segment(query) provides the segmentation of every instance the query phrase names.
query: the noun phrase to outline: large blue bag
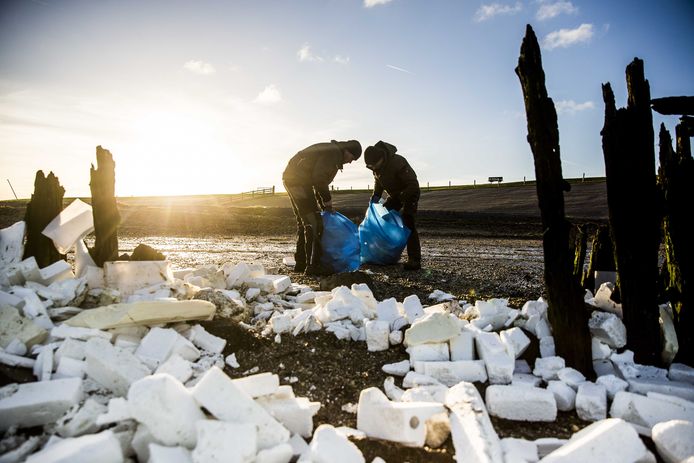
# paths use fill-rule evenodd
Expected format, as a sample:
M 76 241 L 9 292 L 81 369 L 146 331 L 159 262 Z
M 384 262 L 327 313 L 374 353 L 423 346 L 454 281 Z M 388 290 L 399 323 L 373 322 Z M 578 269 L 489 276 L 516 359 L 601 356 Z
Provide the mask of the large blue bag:
M 379 203 L 370 203 L 369 208 L 363 221 L 359 227 L 359 240 L 361 248 L 361 262 L 386 265 L 396 263 L 399 259 L 411 232 L 403 223 L 401 215 L 395 210 L 389 210 Z
M 360 249 L 357 226 L 348 218 L 337 212 L 321 212 L 323 223 L 323 232 L 321 240 L 322 248 L 323 253 L 321 259 L 322 264 L 336 273 L 356 271 L 360 265 Z

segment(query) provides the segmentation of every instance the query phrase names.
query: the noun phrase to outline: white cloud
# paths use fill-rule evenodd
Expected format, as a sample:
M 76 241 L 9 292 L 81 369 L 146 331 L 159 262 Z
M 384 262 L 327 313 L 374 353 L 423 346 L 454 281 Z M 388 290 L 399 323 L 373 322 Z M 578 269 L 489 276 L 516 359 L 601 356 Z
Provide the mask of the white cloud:
M 350 60 L 350 58 L 348 57 L 344 57 L 340 55 L 336 55 L 333 60 L 335 63 L 344 65 L 349 64 Z
M 312 53 L 310 45 L 306 43 L 297 51 L 297 56 L 300 62 L 322 62 L 323 58 Z
M 594 33 L 592 24 L 585 24 L 585 23 L 574 29 L 559 29 L 561 30 L 551 32 L 544 38 L 542 43 L 543 47 L 549 50 L 560 47 L 565 48 L 578 43 L 590 41 Z
M 522 6 L 521 2 L 517 2 L 513 5 L 502 4 L 496 3 L 481 5 L 475 14 L 474 19 L 477 22 L 485 21 L 499 15 L 511 15 L 519 12 L 522 10 Z
M 386 64 L 386 67 L 401 72 L 414 75 L 413 74 L 412 72 L 406 69 L 395 66 L 394 65 Z
M 389 3 L 389 2 L 393 0 L 364 0 L 364 7 L 368 8 L 372 8 L 372 7 Z
M 282 101 L 282 97 L 281 93 L 274 83 L 266 86 L 264 90 L 258 94 L 254 101 L 255 102 L 260 104 L 269 105 L 277 103 Z
M 578 12 L 578 8 L 573 5 L 570 1 L 565 1 L 561 0 L 553 3 L 542 2 L 536 14 L 536 18 L 541 21 L 553 18 L 561 14 L 574 14 Z
M 577 103 L 572 100 L 563 100 L 555 103 L 555 107 L 558 114 L 574 114 L 577 112 L 587 110 L 591 110 L 595 108 L 595 105 L 593 101 L 588 101 L 581 103 Z
M 216 72 L 215 68 L 211 64 L 201 61 L 195 60 L 191 60 L 186 62 L 183 67 L 188 70 L 195 73 L 203 75 L 210 75 Z

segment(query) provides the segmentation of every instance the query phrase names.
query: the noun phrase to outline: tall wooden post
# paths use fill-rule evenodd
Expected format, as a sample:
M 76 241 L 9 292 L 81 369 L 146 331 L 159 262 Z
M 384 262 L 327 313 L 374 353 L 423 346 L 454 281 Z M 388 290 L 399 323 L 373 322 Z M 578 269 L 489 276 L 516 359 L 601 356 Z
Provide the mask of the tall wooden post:
M 60 185 L 59 180 L 51 171 L 46 178 L 42 170 L 38 170 L 35 177 L 34 192 L 26 209 L 25 216 L 27 239 L 24 250 L 24 258 L 34 256 L 39 267 L 42 268 L 65 258 L 55 247 L 51 239 L 41 234 L 45 228 L 63 209 L 64 188 Z
M 674 310 L 676 328 L 679 344 L 679 350 L 676 360 L 690 365 L 694 365 L 694 244 L 691 239 L 691 226 L 687 224 L 694 199 L 694 163 L 689 146 L 689 138 L 680 136 L 687 131 L 679 124 L 676 129 L 678 135 L 677 152 L 673 151 L 671 136 L 661 123 L 659 158 L 660 162 L 659 181 L 664 201 L 663 231 L 668 279 L 667 284 L 669 298 Z
M 583 276 L 582 286 L 592 292 L 596 292 L 595 283 L 595 271 L 615 271 L 614 254 L 609 227 L 601 224 L 597 229 L 592 241 L 591 248 L 591 252 L 588 269 Z
M 118 257 L 118 245 L 117 230 L 120 223 L 120 217 L 115 198 L 115 165 L 111 153 L 100 146 L 96 146 L 97 168 L 92 164 L 90 171 L 90 184 L 95 233 L 95 247 L 89 251 L 97 266 L 102 266 L 104 262 L 114 260 Z
M 623 311 L 623 318 L 627 331 L 627 347 L 634 351 L 636 362 L 653 365 L 660 364 L 659 312 L 657 302 L 658 260 L 660 213 L 657 202 L 654 144 L 649 84 L 644 77 L 643 61 L 636 57 L 626 68 L 628 95 L 627 108 L 616 109 L 614 95 L 609 83 L 603 85 L 603 98 L 606 106 L 604 126 L 601 132 L 606 171 L 607 194 L 610 224 Z
M 592 377 L 591 343 L 589 334 L 587 313 L 584 308 L 583 291 L 573 272 L 574 255 L 570 251 L 569 235 L 570 225 L 565 219 L 563 194 L 570 186 L 562 177 L 557 118 L 554 104 L 547 94 L 539 46 L 533 30 L 528 24 L 522 44 L 516 73 L 521 81 L 527 117 L 528 139 L 534 158 L 537 191 L 543 227 L 544 273 L 548 296 L 550 322 L 552 326 L 557 354 L 565 358 L 566 363 Z

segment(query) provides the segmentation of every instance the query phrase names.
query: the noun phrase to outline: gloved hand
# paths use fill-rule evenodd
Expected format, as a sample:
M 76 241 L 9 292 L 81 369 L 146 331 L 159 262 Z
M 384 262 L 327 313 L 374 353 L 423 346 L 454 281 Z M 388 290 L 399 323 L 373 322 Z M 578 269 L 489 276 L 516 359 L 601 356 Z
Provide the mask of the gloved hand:
M 371 203 L 376 203 L 380 201 L 381 197 L 377 195 L 373 194 L 370 200 Z

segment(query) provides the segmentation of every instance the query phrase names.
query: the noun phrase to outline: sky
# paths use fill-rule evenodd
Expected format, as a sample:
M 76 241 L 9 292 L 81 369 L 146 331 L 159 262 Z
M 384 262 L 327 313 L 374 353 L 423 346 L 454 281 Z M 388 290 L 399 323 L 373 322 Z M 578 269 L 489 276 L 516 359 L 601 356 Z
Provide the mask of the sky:
M 392 143 L 410 161 L 422 185 L 486 183 L 491 175 L 514 181 L 534 178 L 533 156 L 528 145 L 522 91 L 514 70 L 527 23 L 532 25 L 540 42 L 548 92 L 557 107 L 564 178 L 605 175 L 600 134 L 604 111 L 600 84 L 611 82 L 618 106 L 626 106 L 625 68 L 635 56 L 643 59 L 652 97 L 694 95 L 694 1 L 572 0 L 477 1 L 457 0 L 0 0 L 0 199 L 14 198 L 8 179 L 19 198 L 30 198 L 37 169 L 57 174 L 69 197 L 89 196 L 89 170 L 98 144 L 112 152 L 116 165 L 117 196 L 214 194 L 235 193 L 274 185 L 281 190 L 281 174 L 290 157 L 310 144 L 332 140 L 358 139 L 364 148 L 381 140 Z M 341 189 L 373 187 L 373 178 L 361 158 L 338 173 L 333 185 Z M 664 122 L 673 133 L 677 118 L 654 115 L 654 126 Z

